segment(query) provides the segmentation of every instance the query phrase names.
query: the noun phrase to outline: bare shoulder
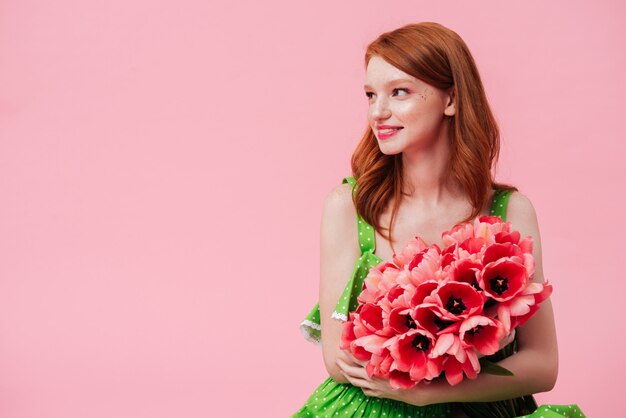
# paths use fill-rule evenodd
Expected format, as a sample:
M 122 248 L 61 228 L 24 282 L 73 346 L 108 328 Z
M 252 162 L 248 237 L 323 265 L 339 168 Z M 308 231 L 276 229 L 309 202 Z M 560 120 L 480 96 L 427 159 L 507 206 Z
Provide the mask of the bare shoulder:
M 323 217 L 322 221 L 328 223 L 332 223 L 335 228 L 340 225 L 345 225 L 349 222 L 353 223 L 356 215 L 356 209 L 352 200 L 352 187 L 347 183 L 343 183 L 332 188 L 325 198 L 323 210 Z
M 526 229 L 530 232 L 538 232 L 538 223 L 536 211 L 530 199 L 522 193 L 518 191 L 513 191 L 510 196 L 507 207 L 507 220 L 510 221 L 515 229 Z
M 347 183 L 343 183 L 332 188 L 325 198 L 321 223 L 321 242 L 322 250 L 321 255 L 324 261 L 328 261 L 333 263 L 342 258 L 351 259 L 358 256 L 359 250 L 357 231 L 356 209 L 352 199 L 352 187 Z
M 355 209 L 352 200 L 352 189 L 349 183 L 343 183 L 333 187 L 327 195 L 324 203 L 324 207 L 336 211 L 349 211 Z

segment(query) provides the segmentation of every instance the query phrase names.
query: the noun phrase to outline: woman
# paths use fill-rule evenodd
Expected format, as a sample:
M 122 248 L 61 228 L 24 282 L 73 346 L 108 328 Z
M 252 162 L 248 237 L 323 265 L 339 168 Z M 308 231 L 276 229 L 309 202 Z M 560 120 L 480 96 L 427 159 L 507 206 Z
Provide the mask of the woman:
M 409 389 L 392 390 L 388 380 L 368 377 L 363 364 L 347 351 L 340 350 L 341 322 L 354 307 L 364 277 L 371 266 L 391 259 L 418 235 L 429 245 L 436 244 L 443 248 L 441 233 L 457 224 L 499 211 L 523 235 L 533 236 L 536 268 L 534 280 L 543 282 L 540 236 L 534 209 L 530 201 L 514 187 L 495 182 L 491 169 L 497 160 L 499 149 L 498 127 L 489 107 L 475 63 L 466 45 L 456 33 L 439 24 L 428 22 L 408 25 L 382 35 L 368 46 L 365 56 L 366 74 L 365 94 L 369 103 L 367 129 L 352 158 L 353 175 L 331 191 L 325 201 L 321 226 L 321 273 L 319 302 L 301 325 L 306 337 L 322 344 L 324 361 L 330 377 L 323 382 L 294 417 L 353 416 L 384 417 L 517 416 L 531 413 L 537 406 L 529 394 L 550 391 L 556 382 L 558 363 L 556 333 L 550 299 L 545 300 L 538 311 L 517 333 L 516 340 L 506 348 L 518 352 L 498 363 L 514 373 L 514 377 L 483 374 L 454 386 L 441 379 Z M 490 402 L 477 405 L 471 402 Z

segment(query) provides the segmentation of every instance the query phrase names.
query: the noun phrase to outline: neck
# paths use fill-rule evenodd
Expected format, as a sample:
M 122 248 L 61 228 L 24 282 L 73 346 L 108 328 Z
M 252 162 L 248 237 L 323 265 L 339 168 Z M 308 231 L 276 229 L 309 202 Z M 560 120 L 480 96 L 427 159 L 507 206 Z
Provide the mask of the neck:
M 407 195 L 403 198 L 413 206 L 423 208 L 435 208 L 440 207 L 449 201 L 463 195 L 462 191 L 458 185 L 452 180 L 444 184 L 446 166 L 450 153 L 447 137 L 443 134 L 432 146 L 413 150 L 407 150 L 402 154 L 403 166 L 403 191 Z

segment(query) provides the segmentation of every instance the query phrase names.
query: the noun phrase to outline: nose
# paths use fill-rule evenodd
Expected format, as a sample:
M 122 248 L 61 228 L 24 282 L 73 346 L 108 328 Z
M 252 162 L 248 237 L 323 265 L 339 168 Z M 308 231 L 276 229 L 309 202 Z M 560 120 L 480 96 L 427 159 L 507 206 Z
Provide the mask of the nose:
M 391 113 L 388 105 L 387 100 L 381 97 L 382 98 L 377 98 L 375 102 L 371 104 L 370 111 L 371 116 L 374 121 L 381 121 L 386 119 L 390 117 Z

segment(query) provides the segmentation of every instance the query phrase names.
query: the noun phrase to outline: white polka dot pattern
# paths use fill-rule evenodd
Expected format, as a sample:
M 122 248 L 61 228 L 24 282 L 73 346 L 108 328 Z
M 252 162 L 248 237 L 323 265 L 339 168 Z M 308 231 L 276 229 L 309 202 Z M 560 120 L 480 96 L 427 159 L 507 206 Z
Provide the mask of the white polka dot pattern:
M 338 416 L 383 418 L 398 417 L 430 418 L 449 417 L 451 413 L 451 405 L 443 403 L 420 407 L 389 399 L 366 396 L 361 389 L 350 384 L 338 384 L 329 376 L 309 398 L 303 407 L 294 414 L 292 418 L 314 417 L 323 418 Z M 366 223 L 361 217 L 357 216 L 358 237 L 362 255 L 356 260 L 352 275 L 348 281 L 331 317 L 341 321 L 346 321 L 350 312 L 357 308 L 357 297 L 362 289 L 363 282 L 370 268 L 384 261 L 375 255 L 375 236 L 373 227 Z M 524 417 L 537 418 L 543 416 L 547 418 L 585 417 L 576 405 L 543 405 L 533 413 Z M 321 340 L 319 321 L 319 306 L 318 303 L 300 325 L 306 338 L 319 344 Z M 510 192 L 501 190 L 494 193 L 489 215 L 502 217 L 506 221 L 506 208 Z M 344 183 L 348 182 L 354 187 L 354 177 L 344 178 Z

